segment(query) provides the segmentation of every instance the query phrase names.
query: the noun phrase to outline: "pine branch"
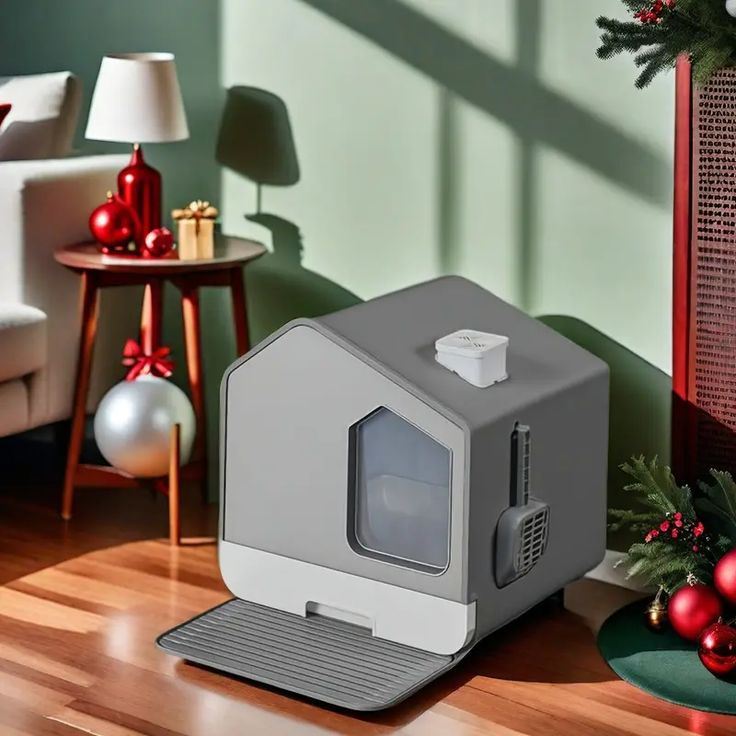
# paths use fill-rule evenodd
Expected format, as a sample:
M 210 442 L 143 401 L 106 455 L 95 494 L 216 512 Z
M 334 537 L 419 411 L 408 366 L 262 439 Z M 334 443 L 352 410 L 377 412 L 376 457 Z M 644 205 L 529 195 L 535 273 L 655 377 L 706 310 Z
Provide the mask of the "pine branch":
M 736 21 L 726 12 L 723 0 L 678 0 L 674 6 L 661 5 L 654 12 L 654 0 L 621 0 L 631 17 L 627 20 L 599 17 L 595 23 L 601 31 L 600 45 L 596 52 L 598 58 L 607 59 L 624 52 L 635 54 L 635 64 L 642 69 L 635 82 L 638 87 L 646 86 L 659 73 L 674 66 L 680 54 L 688 54 L 692 60 L 693 77 L 697 84 L 704 85 L 720 68 L 736 65 Z M 632 17 L 641 11 L 649 12 L 650 17 Z
M 621 469 L 633 478 L 635 482 L 624 486 L 624 490 L 633 492 L 643 505 L 660 512 L 664 515 L 679 512 L 689 518 L 694 518 L 695 514 L 690 490 L 687 486 L 679 487 L 676 482 L 669 467 L 659 465 L 656 455 L 648 465 L 642 456 L 632 458 L 629 462 L 621 465 Z
M 627 578 L 635 577 L 647 585 L 661 587 L 670 595 L 685 583 L 688 575 L 693 574 L 700 582 L 708 583 L 712 581 L 712 565 L 701 556 L 662 542 L 656 541 L 651 543 L 636 543 L 630 548 L 625 559 L 627 570 Z
M 650 35 L 651 31 L 649 27 L 636 21 L 622 21 L 615 19 L 599 16 L 596 20 L 596 25 L 601 29 L 617 35 L 620 34 L 626 34 L 646 36 Z
M 639 89 L 646 87 L 653 79 L 658 74 L 668 68 L 672 67 L 676 60 L 677 54 L 674 56 L 665 50 L 660 46 L 656 52 L 647 59 L 645 58 L 641 63 L 644 64 L 644 69 L 635 81 L 635 86 Z M 640 57 L 636 57 L 635 62 L 639 67 Z
M 627 568 L 629 577 L 638 577 L 647 584 L 660 586 L 670 594 L 683 584 L 690 573 L 705 583 L 711 582 L 715 563 L 736 541 L 736 483 L 729 473 L 711 470 L 712 483 L 699 483 L 702 495 L 694 501 L 689 487 L 678 485 L 669 467 L 659 464 L 656 457 L 647 463 L 642 455 L 620 466 L 634 480 L 624 487 L 644 509 L 609 509 L 610 527 L 613 531 L 622 528 L 645 534 L 643 541 L 632 544 L 623 562 Z M 663 63 L 661 56 L 651 55 L 644 61 L 646 73 L 649 64 Z
M 710 499 L 732 519 L 736 519 L 736 484 L 730 472 L 711 469 L 710 474 L 715 481 L 714 485 L 708 485 L 704 483 L 699 484 L 701 488 Z
M 736 546 L 736 483 L 730 473 L 711 469 L 710 473 L 713 483 L 699 481 L 699 487 L 703 495 L 695 501 L 699 513 L 709 528 L 719 533 L 730 542 L 730 546 Z
M 611 509 L 608 513 L 612 520 L 609 524 L 609 529 L 614 532 L 626 527 L 633 532 L 643 532 L 649 530 L 659 522 L 658 516 L 649 512 L 638 513 L 634 511 L 628 510 Z
M 635 65 L 639 67 L 647 65 L 661 57 L 663 53 L 661 46 L 657 46 L 657 47 L 637 54 L 634 58 Z

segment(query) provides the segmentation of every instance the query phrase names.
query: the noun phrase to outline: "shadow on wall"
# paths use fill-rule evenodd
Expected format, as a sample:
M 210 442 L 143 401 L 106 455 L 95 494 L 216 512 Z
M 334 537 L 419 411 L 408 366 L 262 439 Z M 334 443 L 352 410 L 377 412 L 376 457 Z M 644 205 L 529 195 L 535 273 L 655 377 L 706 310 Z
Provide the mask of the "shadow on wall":
M 271 232 L 273 251 L 256 262 L 249 268 L 246 275 L 252 338 L 253 342 L 260 340 L 287 322 L 297 317 L 314 317 L 351 306 L 361 301 L 358 297 L 334 282 L 302 266 L 303 247 L 301 234 L 297 225 L 277 215 L 265 212 L 246 216 L 248 220 L 263 226 Z
M 631 504 L 628 494 L 621 489 L 627 478 L 618 467 L 633 455 L 657 456 L 664 462 L 669 462 L 670 450 L 669 444 L 672 403 L 671 378 L 635 354 L 586 323 L 568 316 L 546 315 L 538 318 L 545 324 L 598 357 L 609 365 L 611 373 L 610 383 L 609 466 L 608 487 L 609 507 L 625 508 Z M 626 549 L 633 540 L 622 533 L 609 534 L 608 549 Z
M 332 281 L 303 267 L 302 262 L 304 245 L 299 226 L 278 214 L 261 212 L 261 190 L 263 186 L 292 186 L 298 184 L 300 172 L 287 106 L 280 97 L 261 89 L 236 85 L 228 90 L 217 146 L 216 157 L 219 163 L 254 182 L 257 186 L 257 213 L 245 215 L 248 220 L 266 228 L 272 235 L 272 251 L 248 267 L 246 274 L 249 316 L 252 343 L 259 341 L 291 319 L 316 316 L 350 306 L 360 301 L 358 297 Z

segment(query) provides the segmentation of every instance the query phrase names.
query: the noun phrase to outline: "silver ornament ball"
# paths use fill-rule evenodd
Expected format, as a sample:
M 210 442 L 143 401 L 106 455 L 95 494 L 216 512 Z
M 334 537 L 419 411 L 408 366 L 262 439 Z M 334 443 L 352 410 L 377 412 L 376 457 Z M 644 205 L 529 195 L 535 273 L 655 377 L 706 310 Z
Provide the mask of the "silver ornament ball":
M 725 5 L 726 12 L 731 16 L 736 18 L 736 0 L 726 0 Z
M 123 381 L 112 388 L 103 398 L 99 405 L 94 421 L 94 435 L 99 449 L 103 456 L 111 465 L 136 477 L 156 477 L 166 475 L 169 467 L 170 433 L 172 425 L 180 423 L 180 463 L 185 464 L 190 456 L 195 433 L 195 415 L 189 399 L 181 389 L 166 379 L 148 375 L 143 375 L 132 381 Z

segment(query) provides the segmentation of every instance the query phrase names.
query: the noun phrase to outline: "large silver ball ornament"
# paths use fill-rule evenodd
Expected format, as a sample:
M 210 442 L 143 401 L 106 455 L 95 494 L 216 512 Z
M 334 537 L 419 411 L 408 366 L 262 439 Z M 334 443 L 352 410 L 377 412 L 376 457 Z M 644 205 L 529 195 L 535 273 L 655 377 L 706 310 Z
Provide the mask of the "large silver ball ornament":
M 173 424 L 181 424 L 180 443 L 180 463 L 185 464 L 190 456 L 195 434 L 195 415 L 189 399 L 181 389 L 166 379 L 144 374 L 131 381 L 123 381 L 112 388 L 103 398 L 99 405 L 94 421 L 94 436 L 100 451 L 111 465 L 136 477 L 156 477 L 166 475 L 169 467 L 170 433 Z
M 726 0 L 725 5 L 726 12 L 731 16 L 736 18 L 736 0 Z

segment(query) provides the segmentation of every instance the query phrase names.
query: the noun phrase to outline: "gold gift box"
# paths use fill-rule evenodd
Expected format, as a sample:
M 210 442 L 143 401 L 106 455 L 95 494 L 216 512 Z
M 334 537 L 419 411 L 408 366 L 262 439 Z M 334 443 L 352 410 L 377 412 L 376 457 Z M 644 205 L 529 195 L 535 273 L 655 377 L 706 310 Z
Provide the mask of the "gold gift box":
M 178 230 L 178 237 L 177 250 L 180 260 L 193 260 L 212 259 L 214 255 L 214 229 L 215 219 L 218 215 L 218 210 L 207 201 L 194 200 L 185 208 L 172 210 L 172 218 L 177 222 Z

